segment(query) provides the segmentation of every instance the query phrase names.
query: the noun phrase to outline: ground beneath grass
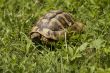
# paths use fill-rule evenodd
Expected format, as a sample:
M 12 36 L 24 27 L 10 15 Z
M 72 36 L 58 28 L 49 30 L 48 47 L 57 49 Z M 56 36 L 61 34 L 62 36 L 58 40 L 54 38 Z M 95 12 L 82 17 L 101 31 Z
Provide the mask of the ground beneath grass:
M 110 73 L 110 0 L 0 0 L 0 73 Z M 51 50 L 52 48 L 41 44 L 35 45 L 32 42 L 29 37 L 29 33 L 32 27 L 36 20 L 38 20 L 41 16 L 49 11 L 56 9 L 61 9 L 67 12 L 71 13 L 74 20 L 82 22 L 85 24 L 84 31 L 83 33 L 79 33 L 73 34 L 72 35 L 67 41 L 67 47 L 66 47 L 64 42 L 62 42 L 56 43 L 56 46 L 54 51 Z

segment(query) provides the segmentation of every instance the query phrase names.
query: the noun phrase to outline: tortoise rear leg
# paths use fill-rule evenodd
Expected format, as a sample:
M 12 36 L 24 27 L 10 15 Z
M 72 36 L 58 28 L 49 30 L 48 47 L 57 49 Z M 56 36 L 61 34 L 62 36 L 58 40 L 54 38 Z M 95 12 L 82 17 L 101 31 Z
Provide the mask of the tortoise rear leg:
M 83 31 L 84 24 L 79 22 L 75 22 L 71 27 L 72 30 L 76 32 L 80 32 Z

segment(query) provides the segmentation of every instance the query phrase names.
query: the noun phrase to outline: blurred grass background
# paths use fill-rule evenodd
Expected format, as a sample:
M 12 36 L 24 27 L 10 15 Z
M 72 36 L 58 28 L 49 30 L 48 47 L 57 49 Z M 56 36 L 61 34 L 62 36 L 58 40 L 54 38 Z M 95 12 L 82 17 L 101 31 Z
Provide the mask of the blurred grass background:
M 0 73 L 110 73 L 110 0 L 0 0 Z M 68 41 L 68 46 L 66 49 L 65 44 L 66 43 L 57 43 L 56 51 L 51 51 L 50 49 L 52 48 L 47 47 L 44 45 L 34 45 L 29 38 L 29 33 L 34 22 L 40 17 L 44 14 L 51 10 L 52 10 L 61 9 L 72 14 L 72 15 L 75 20 L 83 22 L 85 25 L 85 29 L 84 33 L 80 34 L 73 34 Z M 40 46 L 42 50 L 37 50 L 38 46 Z

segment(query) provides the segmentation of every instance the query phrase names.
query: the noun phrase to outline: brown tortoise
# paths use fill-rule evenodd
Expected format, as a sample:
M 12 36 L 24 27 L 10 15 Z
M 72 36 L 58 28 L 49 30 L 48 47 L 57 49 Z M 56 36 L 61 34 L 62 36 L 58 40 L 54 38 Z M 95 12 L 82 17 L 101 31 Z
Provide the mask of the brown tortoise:
M 64 38 L 66 31 L 68 36 L 68 32 L 74 31 L 78 31 L 78 32 L 82 30 L 83 28 L 83 24 L 79 22 L 75 22 L 70 14 L 62 11 L 63 10 L 53 10 L 49 12 L 39 19 L 39 20 L 32 29 L 30 35 L 30 36 L 32 40 L 37 42 L 38 40 L 48 43 L 46 42 L 51 42 L 60 40 L 60 39 Z

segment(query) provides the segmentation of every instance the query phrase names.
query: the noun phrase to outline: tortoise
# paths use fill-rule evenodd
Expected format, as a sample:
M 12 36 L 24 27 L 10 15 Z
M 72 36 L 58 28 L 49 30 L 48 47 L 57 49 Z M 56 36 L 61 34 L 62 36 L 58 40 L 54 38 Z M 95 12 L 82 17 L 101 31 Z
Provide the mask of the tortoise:
M 39 19 L 35 24 L 32 29 L 30 33 L 30 37 L 32 40 L 33 41 L 37 41 L 35 42 L 42 41 L 47 43 L 49 42 L 53 42 L 61 40 L 59 39 L 64 39 L 65 35 L 66 32 L 68 36 L 68 33 L 72 31 L 79 32 L 83 29 L 83 24 L 79 22 L 75 22 L 72 17 L 70 13 L 65 12 L 61 10 L 52 10 L 50 11 Z

